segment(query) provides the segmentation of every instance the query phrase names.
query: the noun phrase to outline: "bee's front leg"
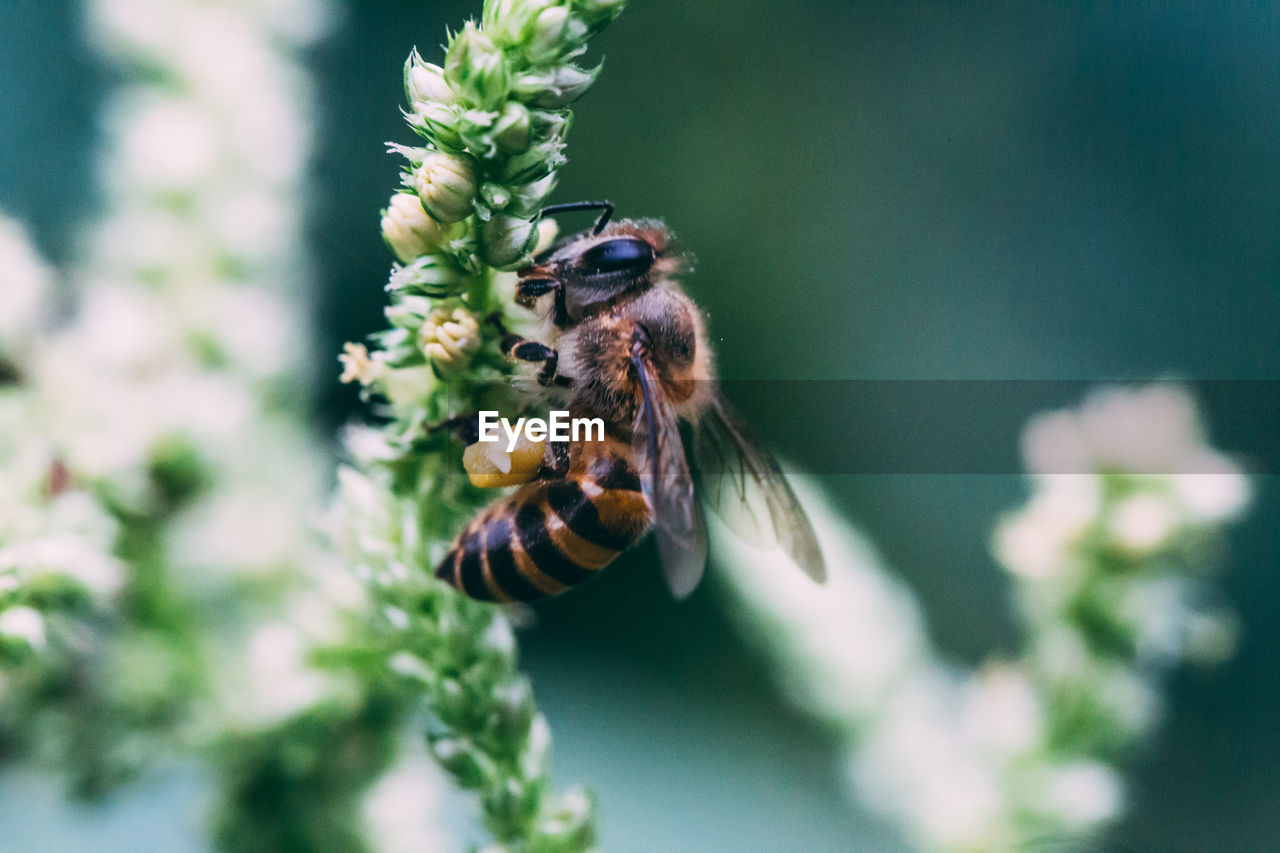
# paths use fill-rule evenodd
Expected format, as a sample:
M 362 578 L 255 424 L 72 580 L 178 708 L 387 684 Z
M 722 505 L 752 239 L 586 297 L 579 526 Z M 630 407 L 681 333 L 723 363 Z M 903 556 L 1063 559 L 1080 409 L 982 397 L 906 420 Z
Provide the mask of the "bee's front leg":
M 559 374 L 558 367 L 559 353 L 554 349 L 539 342 L 527 339 L 517 334 L 508 333 L 499 316 L 495 314 L 488 318 L 504 336 L 500 342 L 499 347 L 504 356 L 514 360 L 533 363 L 543 363 L 543 368 L 537 376 L 539 384 L 545 386 L 556 385 L 562 387 L 567 387 L 572 384 L 570 379 Z

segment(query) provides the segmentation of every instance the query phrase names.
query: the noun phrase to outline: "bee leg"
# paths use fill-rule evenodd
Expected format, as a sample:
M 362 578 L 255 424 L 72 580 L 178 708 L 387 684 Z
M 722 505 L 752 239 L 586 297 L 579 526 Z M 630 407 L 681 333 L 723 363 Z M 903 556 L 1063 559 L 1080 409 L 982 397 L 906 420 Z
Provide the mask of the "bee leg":
M 537 377 L 539 384 L 546 386 L 554 385 L 564 387 L 570 386 L 572 381 L 558 373 L 558 351 L 544 344 L 526 339 L 516 334 L 507 334 L 500 343 L 500 349 L 505 356 L 514 360 L 544 364 Z M 503 331 L 499 321 L 495 320 Z
M 539 373 L 537 379 L 540 385 L 545 386 L 572 387 L 572 380 L 568 377 L 561 375 L 558 371 L 558 354 L 554 354 L 544 362 L 544 367 Z
M 532 274 L 520 279 L 516 285 L 516 302 L 524 307 L 531 307 L 538 298 L 554 290 L 559 290 L 561 286 L 557 280 L 549 275 L 542 275 Z
M 514 360 L 537 363 L 558 360 L 558 354 L 554 349 L 541 343 L 524 338 L 516 334 L 511 334 L 503 338 L 499 346 L 504 355 Z
M 479 412 L 467 415 L 460 415 L 425 428 L 428 433 L 444 430 L 454 431 L 463 444 L 468 445 L 476 443 L 479 439 L 480 432 L 479 427 Z

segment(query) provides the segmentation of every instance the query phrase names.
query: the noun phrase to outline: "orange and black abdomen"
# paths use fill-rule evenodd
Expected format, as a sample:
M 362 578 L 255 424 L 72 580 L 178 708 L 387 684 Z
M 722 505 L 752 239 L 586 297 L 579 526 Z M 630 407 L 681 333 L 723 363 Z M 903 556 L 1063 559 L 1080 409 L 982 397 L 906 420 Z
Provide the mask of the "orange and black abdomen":
M 496 503 L 468 524 L 434 574 L 470 597 L 485 601 L 531 601 L 557 594 L 589 579 L 647 532 L 651 520 L 649 506 L 643 495 L 638 477 L 624 459 L 595 459 L 588 474 L 527 484 L 513 495 Z

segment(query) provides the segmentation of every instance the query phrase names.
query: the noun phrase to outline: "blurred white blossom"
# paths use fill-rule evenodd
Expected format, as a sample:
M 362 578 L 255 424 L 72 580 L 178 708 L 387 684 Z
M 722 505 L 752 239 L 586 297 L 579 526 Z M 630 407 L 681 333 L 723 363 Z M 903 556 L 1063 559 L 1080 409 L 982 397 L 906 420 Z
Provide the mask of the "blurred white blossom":
M 792 565 L 783 551 L 755 549 L 732 535 L 717 536 L 714 552 L 727 569 L 723 576 L 733 579 L 728 589 L 751 611 L 752 627 L 764 633 L 763 645 L 780 658 L 779 673 L 783 688 L 812 712 L 838 725 L 855 725 L 878 711 L 884 696 L 906 672 L 916 669 L 929 655 L 918 606 L 904 586 L 887 575 L 873 549 L 844 522 L 810 482 L 798 478 L 793 483 L 811 520 L 830 570 L 826 585 L 817 585 Z
M 377 853 L 416 853 L 459 849 L 463 842 L 449 831 L 450 820 L 446 807 L 452 805 L 449 801 L 449 782 L 429 756 L 421 741 L 416 738 L 402 746 L 399 761 L 373 785 L 364 799 L 363 812 L 372 846 Z
M 94 712 L 105 758 L 77 754 L 75 773 L 102 774 L 94 789 L 119 773 L 94 763 L 135 762 L 145 756 L 141 744 L 166 737 L 159 723 L 190 702 L 207 702 L 180 736 L 210 738 L 227 726 L 266 725 L 343 691 L 310 665 L 311 648 L 338 642 L 349 631 L 342 609 L 363 607 L 360 591 L 337 594 L 348 574 L 320 548 L 310 515 L 323 500 L 326 460 L 304 423 L 299 366 L 307 362 L 304 291 L 309 274 L 301 249 L 304 181 L 315 109 L 297 51 L 333 18 L 325 0 L 93 0 L 86 4 L 90 35 L 126 82 L 103 101 L 99 174 L 105 210 L 86 232 L 69 278 L 74 304 L 59 326 L 48 325 L 51 275 L 14 224 L 0 220 L 0 373 L 17 368 L 16 379 L 0 374 L 0 634 L 46 649 L 30 666 L 85 668 L 92 676 L 75 680 L 58 720 Z M 5 695 L 5 723 L 37 718 L 39 708 L 21 708 L 23 678 L 12 678 Z M 66 656 L 92 655 L 92 667 Z
M 1038 838 L 1089 837 L 1121 814 L 1126 796 L 1116 763 L 1160 718 L 1159 675 L 1181 661 L 1214 662 L 1228 656 L 1236 632 L 1235 618 L 1216 603 L 1201 564 L 1222 523 L 1239 514 L 1249 499 L 1248 483 L 1232 460 L 1208 446 L 1193 400 L 1178 386 L 1164 384 L 1135 390 L 1112 389 L 1092 395 L 1079 410 L 1039 415 L 1027 428 L 1023 445 L 1035 492 L 1025 507 L 999 521 L 992 548 L 1016 585 L 1027 645 L 1021 656 L 967 673 L 941 663 L 930 649 L 911 598 L 808 482 L 795 483 L 823 547 L 831 576 L 825 589 L 813 585 L 779 553 L 753 550 L 728 537 L 717 538 L 726 582 L 753 633 L 775 662 L 777 679 L 791 700 L 842 736 L 856 793 L 896 821 L 911 841 L 930 850 L 1018 849 Z
M 0 214 L 0 356 L 17 357 L 10 351 L 24 348 L 40 329 L 49 306 L 52 272 L 31 243 L 25 229 L 19 223 Z

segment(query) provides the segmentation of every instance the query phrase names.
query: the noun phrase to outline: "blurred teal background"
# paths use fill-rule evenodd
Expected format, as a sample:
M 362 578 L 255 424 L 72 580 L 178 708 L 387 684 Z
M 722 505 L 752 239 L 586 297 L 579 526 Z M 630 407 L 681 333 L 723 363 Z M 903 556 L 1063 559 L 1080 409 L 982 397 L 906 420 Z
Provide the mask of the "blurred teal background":
M 602 79 L 580 106 L 557 199 L 612 198 L 623 215 L 664 217 L 699 261 L 689 289 L 710 314 L 724 375 L 738 379 L 1136 379 L 1167 376 L 1280 380 L 1280 7 L 1263 4 L 950 4 L 636 0 L 595 48 L 608 57 Z M 610 850 L 893 850 L 892 833 L 846 803 L 833 753 L 770 689 L 764 668 L 730 626 L 712 585 L 678 606 L 665 593 L 647 546 L 583 590 L 539 608 L 538 626 L 525 635 L 525 659 L 556 735 L 558 777 L 593 784 L 604 806 L 604 837 Z M 1224 667 L 1174 677 L 1167 721 L 1132 767 L 1132 812 L 1100 846 L 1127 850 L 1280 850 L 1273 777 L 1280 760 L 1280 509 L 1273 476 L 1258 478 L 1255 512 L 1235 533 L 1223 584 L 1245 625 L 1239 655 Z M 388 257 L 377 231 L 378 212 L 398 177 L 382 142 L 410 140 L 399 115 L 401 63 L 415 44 L 436 61 L 443 32 L 480 8 L 473 2 L 359 2 L 313 59 L 323 93 L 311 234 L 318 272 L 315 314 L 324 353 L 379 327 Z M 109 81 L 82 44 L 76 3 L 11 1 L 0 6 L 0 207 L 33 223 L 41 245 L 55 260 L 68 261 L 76 227 L 93 214 L 94 111 Z M 1024 497 L 1021 479 L 1006 475 L 829 476 L 826 485 L 922 599 L 937 646 L 954 659 L 970 663 L 1017 643 L 1003 578 L 986 554 L 992 520 Z M 47 797 L 10 778 L 0 788 L 0 826 L 6 850 L 170 850 L 194 832 L 198 785 L 143 790 L 140 801 L 65 821 Z M 806 419 L 839 424 L 852 416 L 818 401 L 764 438 L 784 454 L 806 446 Z M 354 395 L 332 381 L 317 389 L 317 421 L 331 431 L 354 411 Z M 1244 453 L 1277 426 L 1237 419 L 1214 424 L 1218 446 Z M 1011 435 L 1040 403 L 992 413 L 992 435 Z

